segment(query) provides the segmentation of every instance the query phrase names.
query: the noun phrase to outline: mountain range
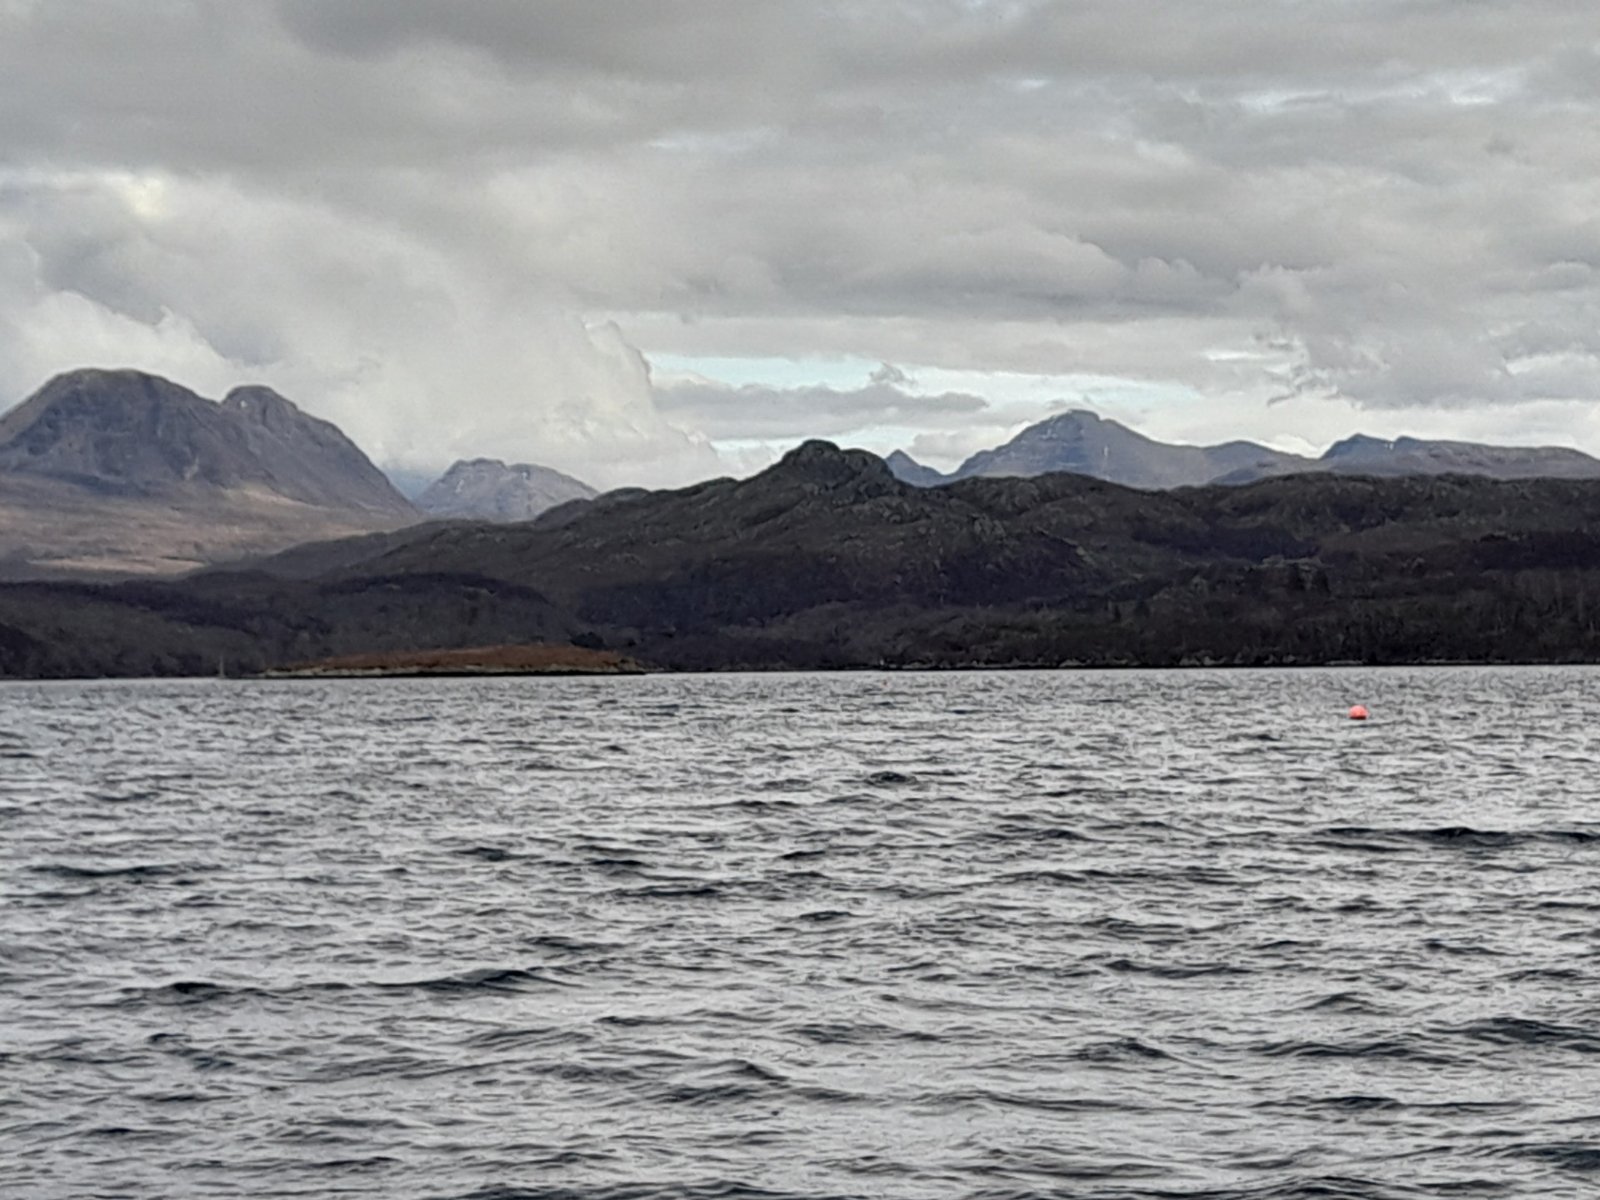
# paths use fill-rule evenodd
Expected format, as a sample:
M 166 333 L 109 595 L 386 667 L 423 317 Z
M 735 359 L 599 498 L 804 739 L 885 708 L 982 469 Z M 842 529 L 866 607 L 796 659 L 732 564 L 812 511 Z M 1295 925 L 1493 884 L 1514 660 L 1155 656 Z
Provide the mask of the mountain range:
M 1322 472 L 1150 493 L 1066 472 L 1034 478 L 966 478 L 938 488 L 911 487 L 873 455 L 812 441 L 750 480 L 718 479 L 675 491 L 611 493 L 520 524 L 432 524 L 297 547 L 278 555 L 177 580 L 103 584 L 34 582 L 0 586 L 0 675 L 159 674 L 257 670 L 331 656 L 536 642 L 578 644 L 666 668 L 1033 665 L 1141 665 L 1457 661 L 1600 661 L 1600 525 L 1600 480 L 1501 480 L 1454 475 L 1378 477 Z
M 601 496 L 576 479 L 542 467 L 482 458 L 458 462 L 409 503 L 346 435 L 265 387 L 239 387 L 215 403 L 165 379 L 135 371 L 82 370 L 58 377 L 0 418 L 0 579 L 83 578 L 173 574 L 357 534 L 370 536 L 356 545 L 395 548 L 425 536 L 447 557 L 446 544 L 480 545 L 504 535 L 471 529 L 405 531 L 429 521 L 524 522 L 538 518 L 546 530 L 608 520 L 648 494 L 632 489 Z M 1204 447 L 1163 444 L 1081 409 L 1029 426 L 1002 446 L 973 455 L 948 477 L 897 452 L 882 464 L 884 477 L 938 490 L 985 478 L 1050 476 L 1063 471 L 1146 490 L 1232 485 L 1290 475 L 1393 476 L 1469 474 L 1508 479 L 1600 477 L 1600 461 L 1573 450 L 1510 448 L 1404 438 L 1390 442 L 1356 435 L 1313 460 L 1242 441 Z M 657 561 L 656 548 L 645 547 L 640 561 Z M 710 481 L 708 496 L 728 481 Z
M 1027 427 L 1002 446 L 974 454 L 947 476 L 898 451 L 886 460 L 897 477 L 916 486 L 934 486 L 970 477 L 1035 476 L 1065 470 L 1137 488 L 1160 489 L 1216 483 L 1238 484 L 1279 475 L 1314 472 L 1372 475 L 1472 474 L 1500 478 L 1600 478 L 1600 460 L 1579 451 L 1560 447 L 1522 448 L 1403 437 L 1392 441 L 1357 435 L 1334 444 L 1319 458 L 1297 455 L 1242 440 L 1205 447 L 1162 443 L 1087 410 L 1072 410 Z
M 315 540 L 401 528 L 430 518 L 523 521 L 568 500 L 595 495 L 585 484 L 547 468 L 482 459 L 457 463 L 412 504 L 337 426 L 302 412 L 290 400 L 263 386 L 236 387 L 217 403 L 163 378 L 138 371 L 85 369 L 58 376 L 0 418 L 0 579 L 172 574 Z
M 315 538 L 396 527 L 417 520 L 417 513 L 362 452 L 332 424 L 306 415 L 279 394 L 262 387 L 235 388 L 219 404 L 173 383 L 141 372 L 84 370 L 57 377 L 0 419 L 0 575 L 169 573 Z

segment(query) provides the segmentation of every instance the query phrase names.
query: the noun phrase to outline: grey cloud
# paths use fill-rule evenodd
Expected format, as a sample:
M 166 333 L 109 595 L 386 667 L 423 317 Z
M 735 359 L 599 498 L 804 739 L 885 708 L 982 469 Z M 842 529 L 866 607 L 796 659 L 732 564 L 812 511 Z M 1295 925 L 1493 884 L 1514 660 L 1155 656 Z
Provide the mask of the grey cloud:
M 649 0 L 622 8 L 585 0 L 475 0 L 470 5 L 433 0 L 345 0 L 332 5 L 315 0 L 278 0 L 275 8 L 286 29 L 309 46 L 344 54 L 365 56 L 393 54 L 409 46 L 433 43 L 459 46 L 512 66 L 575 76 L 591 73 L 625 79 L 698 82 L 741 72 L 757 72 L 770 80 L 780 64 L 804 60 L 818 33 L 829 28 L 805 7 L 782 0 Z
M 0 204 L 13 322 L 0 343 L 0 371 L 120 346 L 205 373 L 230 363 L 280 371 L 354 407 L 390 406 L 389 439 L 403 422 L 454 421 L 447 360 L 456 353 L 500 432 L 521 409 L 517 370 L 487 371 L 478 359 L 497 353 L 538 374 L 538 339 L 550 340 L 549 373 L 589 402 L 541 400 L 541 429 L 558 444 L 656 446 L 680 464 L 705 462 L 695 435 L 740 427 L 732 406 L 651 393 L 612 352 L 574 330 L 573 314 L 610 318 L 646 352 L 856 355 L 914 366 L 1099 373 L 1186 386 L 1212 397 L 1331 396 L 1378 408 L 1594 401 L 1600 394 L 1600 151 L 1592 6 L 1567 0 L 1464 4 L 1442 0 L 1355 0 L 1337 5 L 1177 0 L 915 0 L 895 5 L 777 0 L 649 0 L 636 4 L 421 0 L 176 0 L 153 7 L 122 0 L 0 4 Z M 830 400 L 793 395 L 746 406 L 770 423 L 854 420 Z M 984 418 L 923 408 L 929 437 L 959 436 L 938 422 Z
M 989 416 L 987 401 L 974 395 L 951 392 L 925 396 L 904 390 L 905 379 L 883 380 L 877 371 L 866 386 L 848 390 L 819 387 L 777 388 L 752 385 L 733 387 L 705 380 L 686 380 L 661 383 L 656 386 L 657 402 L 663 413 L 714 438 L 731 440 L 800 439 L 810 436 L 838 437 L 886 426 L 939 427 L 954 424 L 966 425 Z

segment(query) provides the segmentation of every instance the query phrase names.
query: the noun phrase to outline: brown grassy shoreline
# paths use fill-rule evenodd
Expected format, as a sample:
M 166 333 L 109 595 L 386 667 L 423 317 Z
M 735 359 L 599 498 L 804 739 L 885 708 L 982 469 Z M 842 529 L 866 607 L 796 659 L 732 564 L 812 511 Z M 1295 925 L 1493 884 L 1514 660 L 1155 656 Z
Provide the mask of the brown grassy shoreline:
M 372 653 L 341 656 L 298 663 L 263 672 L 268 678 L 308 678 L 397 676 L 537 674 L 638 674 L 645 670 L 639 663 L 614 651 L 591 650 L 569 645 L 533 644 L 506 644 L 468 648 Z

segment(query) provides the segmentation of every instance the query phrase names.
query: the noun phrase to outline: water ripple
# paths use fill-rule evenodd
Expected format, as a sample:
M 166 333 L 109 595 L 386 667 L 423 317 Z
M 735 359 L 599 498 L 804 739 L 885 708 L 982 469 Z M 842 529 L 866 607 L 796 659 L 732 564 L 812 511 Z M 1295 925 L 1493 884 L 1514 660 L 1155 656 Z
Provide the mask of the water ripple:
M 0 698 L 0 1194 L 51 1200 L 90 1195 L 401 1197 L 425 1200 L 818 1200 L 830 1197 L 1146 1200 L 1581 1196 L 1600 1173 L 1599 826 L 1586 782 L 1600 745 L 1600 671 L 1439 669 L 229 683 L 4 684 Z M 1341 719 L 1357 699 L 1374 713 L 1365 727 Z

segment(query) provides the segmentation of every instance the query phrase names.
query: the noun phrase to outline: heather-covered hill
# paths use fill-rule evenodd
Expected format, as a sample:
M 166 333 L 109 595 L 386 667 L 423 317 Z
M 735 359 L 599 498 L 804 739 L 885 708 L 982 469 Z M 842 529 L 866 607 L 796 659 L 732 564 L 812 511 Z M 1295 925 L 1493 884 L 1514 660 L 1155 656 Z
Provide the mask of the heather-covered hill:
M 954 665 L 1600 660 L 1600 481 L 1426 476 L 1395 478 L 1294 475 L 1241 486 L 1139 491 L 1078 475 L 963 480 L 932 490 L 904 484 L 875 456 L 812 441 L 752 480 L 715 480 L 672 492 L 613 493 L 524 524 L 449 523 L 300 548 L 249 565 L 156 585 L 0 588 L 0 668 L 12 674 L 213 670 L 217 660 L 250 669 L 332 655 L 540 641 L 618 650 L 651 665 L 681 668 Z

